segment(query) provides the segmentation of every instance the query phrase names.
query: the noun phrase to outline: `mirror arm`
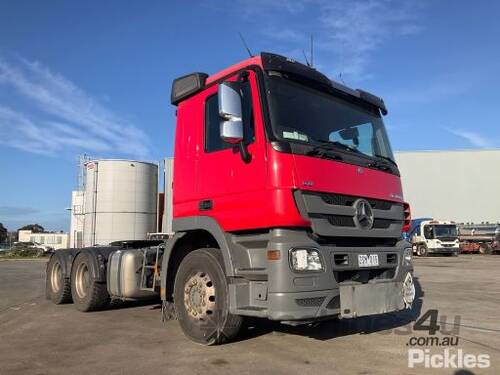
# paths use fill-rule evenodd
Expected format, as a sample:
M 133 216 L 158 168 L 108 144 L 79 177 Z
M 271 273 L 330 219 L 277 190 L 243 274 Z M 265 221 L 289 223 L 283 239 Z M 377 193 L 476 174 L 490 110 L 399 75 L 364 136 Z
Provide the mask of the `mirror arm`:
M 240 155 L 243 161 L 248 164 L 251 161 L 252 157 L 248 150 L 247 145 L 243 142 L 245 141 L 241 141 L 240 143 L 239 141 L 239 147 Z

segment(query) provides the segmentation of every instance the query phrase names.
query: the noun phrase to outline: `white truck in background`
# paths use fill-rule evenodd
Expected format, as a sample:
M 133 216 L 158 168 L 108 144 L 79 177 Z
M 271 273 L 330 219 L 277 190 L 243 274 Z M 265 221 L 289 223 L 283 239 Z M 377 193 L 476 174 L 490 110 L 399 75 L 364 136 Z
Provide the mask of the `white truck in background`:
M 409 239 L 412 244 L 414 254 L 421 256 L 426 256 L 430 254 L 458 255 L 460 251 L 458 234 L 456 222 L 450 221 L 444 221 L 432 219 L 417 219 L 412 221 L 412 224 L 408 236 Z

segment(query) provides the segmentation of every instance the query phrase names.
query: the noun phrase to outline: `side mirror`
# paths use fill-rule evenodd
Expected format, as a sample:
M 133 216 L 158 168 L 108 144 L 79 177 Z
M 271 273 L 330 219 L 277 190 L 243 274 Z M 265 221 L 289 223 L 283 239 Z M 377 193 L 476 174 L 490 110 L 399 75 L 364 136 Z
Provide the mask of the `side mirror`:
M 223 119 L 220 124 L 220 135 L 223 141 L 232 144 L 237 144 L 243 141 L 242 101 L 240 94 L 239 82 L 224 82 L 218 86 L 218 98 L 219 116 Z

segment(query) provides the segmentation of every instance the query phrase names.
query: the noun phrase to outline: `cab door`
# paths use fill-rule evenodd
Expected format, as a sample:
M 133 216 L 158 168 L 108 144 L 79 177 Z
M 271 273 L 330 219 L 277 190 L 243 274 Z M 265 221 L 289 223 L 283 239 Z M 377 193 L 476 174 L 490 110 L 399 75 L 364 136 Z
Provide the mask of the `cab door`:
M 198 182 L 199 210 L 199 215 L 206 215 L 215 218 L 225 231 L 255 228 L 262 224 L 262 217 L 265 213 L 262 208 L 267 176 L 265 146 L 265 136 L 260 104 L 258 86 L 255 71 L 249 70 L 230 77 L 225 81 L 240 81 L 242 85 L 241 94 L 242 98 L 244 143 L 251 157 L 246 163 L 241 156 L 239 145 L 232 145 L 223 141 L 220 136 L 220 123 L 223 119 L 219 116 L 218 99 L 218 84 L 214 85 L 205 91 L 204 106 L 204 117 L 202 135 L 198 149 L 198 164 L 199 178 Z

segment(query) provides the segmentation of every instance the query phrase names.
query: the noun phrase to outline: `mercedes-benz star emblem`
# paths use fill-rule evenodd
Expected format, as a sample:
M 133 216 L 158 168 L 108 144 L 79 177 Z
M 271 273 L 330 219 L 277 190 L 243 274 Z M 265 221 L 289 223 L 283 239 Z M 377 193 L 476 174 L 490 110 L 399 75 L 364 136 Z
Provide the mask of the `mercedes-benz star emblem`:
M 358 228 L 367 230 L 372 228 L 374 221 L 374 216 L 373 211 L 369 202 L 364 199 L 359 199 L 354 202 L 355 213 L 354 220 L 355 223 Z

